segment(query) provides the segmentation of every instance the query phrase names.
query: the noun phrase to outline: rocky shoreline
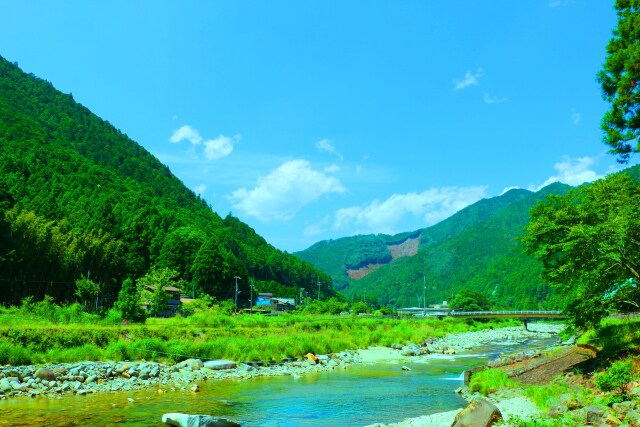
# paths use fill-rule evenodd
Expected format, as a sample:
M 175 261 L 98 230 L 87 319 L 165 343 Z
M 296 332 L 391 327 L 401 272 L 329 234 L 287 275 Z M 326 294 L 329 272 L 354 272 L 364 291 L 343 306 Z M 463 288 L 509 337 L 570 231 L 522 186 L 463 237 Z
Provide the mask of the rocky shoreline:
M 530 332 L 521 327 L 513 327 L 455 334 L 437 339 L 427 337 L 423 343 L 396 344 L 391 348 L 383 348 L 383 353 L 371 350 L 351 350 L 328 355 L 310 355 L 302 360 L 285 362 L 280 364 L 238 363 L 231 361 L 202 361 L 198 359 L 189 359 L 173 365 L 146 361 L 58 363 L 35 366 L 0 366 L 0 399 L 27 397 L 61 399 L 67 394 L 83 395 L 91 393 L 113 393 L 140 390 L 155 390 L 159 393 L 179 390 L 197 392 L 202 381 L 230 379 L 243 380 L 257 377 L 290 375 L 301 376 L 308 372 L 346 368 L 351 365 L 361 363 L 377 363 L 390 360 L 427 361 L 430 353 L 451 354 L 489 344 L 523 343 L 528 340 L 554 337 L 563 325 L 551 324 L 530 324 Z M 436 425 L 442 424 L 401 424 L 397 426 Z
M 304 360 L 264 366 L 262 362 L 251 364 L 222 360 L 203 361 L 199 359 L 189 359 L 173 365 L 146 361 L 128 362 L 87 362 L 51 364 L 36 366 L 0 366 L 0 399 L 11 397 L 31 397 L 46 396 L 59 399 L 65 394 L 72 393 L 79 395 L 102 392 L 126 392 L 140 390 L 157 389 L 160 394 L 167 391 L 185 390 L 198 391 L 202 381 L 230 379 L 244 380 L 257 377 L 290 375 L 299 376 L 308 372 L 341 368 L 361 361 L 358 351 L 345 351 L 329 355 L 315 355 Z

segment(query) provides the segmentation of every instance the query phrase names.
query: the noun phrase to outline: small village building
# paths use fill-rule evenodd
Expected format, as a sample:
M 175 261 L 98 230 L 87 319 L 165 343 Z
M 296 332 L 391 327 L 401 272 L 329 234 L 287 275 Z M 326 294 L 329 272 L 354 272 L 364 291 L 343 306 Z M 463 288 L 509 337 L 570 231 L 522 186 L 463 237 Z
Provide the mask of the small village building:
M 167 308 L 157 313 L 157 317 L 171 317 L 180 311 L 183 301 L 193 300 L 189 298 L 182 298 L 180 289 L 172 286 L 166 286 L 162 288 L 168 296 L 167 301 Z M 151 310 L 151 301 L 144 299 L 141 302 L 141 306 L 148 314 Z M 144 285 L 144 289 L 152 293 L 156 291 L 156 286 L 152 285 Z
M 286 298 L 274 297 L 272 293 L 259 293 L 255 303 L 256 308 L 266 309 L 267 307 L 273 311 L 289 311 L 295 309 L 295 298 Z

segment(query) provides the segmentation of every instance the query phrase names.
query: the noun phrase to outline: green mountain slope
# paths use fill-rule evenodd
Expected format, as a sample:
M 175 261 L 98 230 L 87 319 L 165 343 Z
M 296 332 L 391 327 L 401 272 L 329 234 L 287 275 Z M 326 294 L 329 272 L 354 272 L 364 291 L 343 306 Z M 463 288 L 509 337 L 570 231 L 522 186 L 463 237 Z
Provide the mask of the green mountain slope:
M 0 57 L 0 283 L 4 291 L 0 296 L 0 302 L 16 302 L 27 295 L 39 298 L 46 294 L 63 301 L 73 297 L 73 281 L 87 274 L 103 286 L 102 297 L 106 305 L 113 300 L 124 277 L 138 278 L 154 267 L 169 267 L 179 272 L 190 293 L 203 291 L 221 298 L 233 297 L 233 276 L 241 276 L 242 301 L 247 299 L 249 278 L 256 280 L 256 290 L 271 290 L 285 296 L 299 295 L 299 287 L 311 286 L 316 293 L 315 283 L 320 280 L 324 295 L 334 295 L 330 276 L 293 256 L 275 249 L 245 224 L 230 215 L 222 219 L 200 198 L 187 188 L 163 165 L 142 147 L 44 80 L 22 72 L 17 66 Z
M 462 210 L 451 217 L 429 228 L 396 236 L 377 236 L 378 246 L 383 242 L 413 235 L 420 235 L 420 251 L 414 256 L 397 258 L 359 280 L 345 278 L 344 261 L 346 255 L 340 248 L 348 248 L 354 250 L 372 237 L 357 236 L 340 240 L 340 246 L 325 242 L 321 242 L 296 255 L 329 272 L 347 295 L 357 299 L 367 295 L 375 295 L 381 303 L 398 307 L 423 305 L 423 292 L 428 304 L 450 299 L 457 290 L 468 288 L 484 292 L 500 305 L 517 308 L 531 308 L 544 301 L 553 306 L 549 288 L 539 278 L 540 266 L 534 259 L 522 253 L 517 237 L 529 220 L 529 209 L 548 194 L 563 194 L 570 186 L 555 183 L 535 193 L 523 189 L 512 190 L 498 197 L 482 200 Z M 331 246 L 331 251 L 322 252 L 326 246 Z M 359 256 L 350 252 L 349 257 Z

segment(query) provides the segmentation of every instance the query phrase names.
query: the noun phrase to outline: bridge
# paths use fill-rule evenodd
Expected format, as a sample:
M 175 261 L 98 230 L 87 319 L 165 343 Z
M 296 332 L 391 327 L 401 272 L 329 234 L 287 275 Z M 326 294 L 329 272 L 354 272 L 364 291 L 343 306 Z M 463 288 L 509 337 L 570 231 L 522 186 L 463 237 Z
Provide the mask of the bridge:
M 558 319 L 567 317 L 560 311 L 537 311 L 532 310 L 528 311 L 482 311 L 462 312 L 450 311 L 447 316 L 465 318 L 526 318 L 530 319 L 543 318 L 556 318 Z
M 529 311 L 484 311 L 462 312 L 450 311 L 447 315 L 451 317 L 480 319 L 483 318 L 518 318 L 522 320 L 526 331 L 527 329 L 529 319 L 562 319 L 567 317 L 560 311 L 553 310 L 549 311 L 537 311 L 531 310 Z

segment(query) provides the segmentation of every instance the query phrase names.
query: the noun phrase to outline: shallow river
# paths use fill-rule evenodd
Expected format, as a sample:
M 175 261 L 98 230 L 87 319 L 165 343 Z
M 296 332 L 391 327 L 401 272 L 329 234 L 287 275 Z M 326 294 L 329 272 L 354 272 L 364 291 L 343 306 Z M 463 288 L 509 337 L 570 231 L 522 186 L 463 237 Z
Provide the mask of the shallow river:
M 162 413 L 178 412 L 221 416 L 237 422 L 244 426 L 361 426 L 378 422 L 388 423 L 437 412 L 447 411 L 466 406 L 466 402 L 453 391 L 462 384 L 462 371 L 483 364 L 500 353 L 506 353 L 550 345 L 555 339 L 529 343 L 525 346 L 489 346 L 476 349 L 471 353 L 452 356 L 431 357 L 420 363 L 358 365 L 326 372 L 310 373 L 298 378 L 288 376 L 263 378 L 241 381 L 212 381 L 201 383 L 199 393 L 178 390 L 161 394 L 151 391 L 110 394 L 105 393 L 81 396 L 67 395 L 58 400 L 45 397 L 30 399 L 12 399 L 0 401 L 0 426 L 29 426 L 36 425 L 59 426 L 102 426 L 115 425 L 138 426 L 161 426 Z M 400 370 L 402 365 L 410 367 L 411 371 Z

